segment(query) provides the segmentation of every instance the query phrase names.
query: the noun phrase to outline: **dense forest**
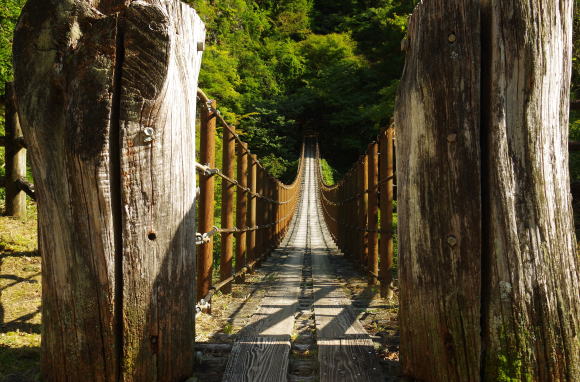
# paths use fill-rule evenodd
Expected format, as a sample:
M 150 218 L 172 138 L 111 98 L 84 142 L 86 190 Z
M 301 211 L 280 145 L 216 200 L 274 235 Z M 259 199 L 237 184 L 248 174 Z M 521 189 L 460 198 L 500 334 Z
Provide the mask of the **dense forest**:
M 218 100 L 220 108 L 231 122 L 237 126 L 271 173 L 287 180 L 292 177 L 303 130 L 318 130 L 324 157 L 332 160 L 331 165 L 340 172 L 348 168 L 379 130 L 388 124 L 392 116 L 398 82 L 405 61 L 400 48 L 408 17 L 418 0 L 346 0 L 342 1 L 318 0 L 186 0 L 195 8 L 206 23 L 208 32 L 207 45 L 201 73 L 200 86 L 212 97 Z M 12 77 L 11 41 L 13 29 L 25 0 L 2 0 L 0 6 L 0 81 L 4 83 Z M 580 44 L 575 43 L 572 98 L 580 98 Z M 580 114 L 572 113 L 571 134 L 573 139 L 580 139 Z M 580 32 L 580 12 L 575 10 L 575 30 Z
M 403 64 L 400 44 L 404 35 L 408 15 L 412 12 L 415 0 L 354 0 L 346 1 L 312 0 L 258 1 L 236 0 L 224 1 L 192 0 L 191 3 L 205 21 L 209 34 L 207 40 L 208 44 L 201 73 L 201 87 L 217 99 L 229 113 L 228 117 L 240 127 L 247 140 L 274 174 L 291 176 L 298 146 L 303 130 L 317 130 L 321 135 L 322 149 L 335 159 L 334 166 L 342 170 L 349 166 L 379 129 L 387 124 L 392 115 L 396 90 Z

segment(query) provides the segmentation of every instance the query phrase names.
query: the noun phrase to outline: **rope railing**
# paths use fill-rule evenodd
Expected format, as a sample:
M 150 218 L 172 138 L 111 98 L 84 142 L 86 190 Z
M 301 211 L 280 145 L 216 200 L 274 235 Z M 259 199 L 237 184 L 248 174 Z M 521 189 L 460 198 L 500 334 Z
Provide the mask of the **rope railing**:
M 234 126 L 228 123 L 219 110 L 216 101 L 210 99 L 203 91 L 198 90 L 201 121 L 200 134 L 200 155 L 195 167 L 200 179 L 199 214 L 198 231 L 196 235 L 198 248 L 197 263 L 197 296 L 200 309 L 207 310 L 211 309 L 211 299 L 217 291 L 230 293 L 233 282 L 260 263 L 281 241 L 287 231 L 298 201 L 303 171 L 304 146 L 303 145 L 295 180 L 290 184 L 284 184 L 270 174 L 251 151 Z M 215 178 L 221 178 L 221 227 L 215 226 L 214 207 Z M 213 280 L 213 237 L 220 236 L 221 242 L 218 280 Z M 215 162 L 217 126 L 222 127 L 222 168 L 217 168 Z
M 319 192 L 323 215 L 330 233 L 340 250 L 362 268 L 369 277 L 369 284 L 380 282 L 382 297 L 388 297 L 391 293 L 393 254 L 393 232 L 392 228 L 395 174 L 394 176 L 394 129 L 390 128 L 381 132 L 376 141 L 369 144 L 367 151 L 353 166 L 336 185 L 325 184 L 322 174 L 319 149 L 316 150 L 319 161 L 318 172 Z

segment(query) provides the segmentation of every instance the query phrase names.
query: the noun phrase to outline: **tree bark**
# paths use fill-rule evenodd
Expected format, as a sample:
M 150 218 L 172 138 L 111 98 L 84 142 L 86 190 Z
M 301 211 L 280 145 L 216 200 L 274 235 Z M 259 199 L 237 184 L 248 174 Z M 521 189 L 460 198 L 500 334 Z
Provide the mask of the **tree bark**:
M 197 43 L 204 40 L 204 26 L 193 10 L 181 3 L 163 0 L 135 1 L 126 7 L 123 1 L 31 0 L 25 7 L 16 31 L 14 49 L 16 94 L 24 132 L 28 142 L 37 193 L 39 218 L 39 246 L 43 259 L 43 311 L 42 372 L 44 380 L 147 381 L 172 381 L 185 379 L 193 373 L 195 236 L 193 214 L 195 191 L 195 118 L 197 79 L 201 58 Z
M 480 98 L 480 48 L 478 0 L 433 0 L 420 2 L 411 18 L 408 31 L 406 64 L 400 86 L 396 112 L 398 201 L 399 222 L 401 358 L 404 373 L 424 381 L 477 381 L 479 377 L 481 344 L 480 333 L 481 203 L 479 142 L 480 138 L 479 106 Z
M 484 320 L 483 328 L 485 359 L 484 379 L 488 381 L 509 378 L 521 380 L 552 381 L 580 381 L 580 300 L 579 261 L 576 251 L 568 165 L 568 119 L 572 40 L 572 0 L 546 2 L 542 0 L 506 2 L 494 0 L 485 2 L 483 34 L 485 56 L 483 64 L 485 102 L 482 106 L 483 128 L 485 132 L 484 160 L 487 164 L 483 187 L 487 195 L 485 223 L 483 296 Z
M 408 37 L 404 44 L 408 56 L 400 88 L 396 114 L 399 164 L 399 239 L 401 299 L 401 357 L 405 374 L 427 381 L 495 381 L 499 380 L 580 381 L 580 296 L 579 267 L 573 227 L 568 169 L 567 137 L 571 57 L 572 1 L 546 3 L 542 1 L 457 0 L 449 1 L 422 1 L 411 18 Z

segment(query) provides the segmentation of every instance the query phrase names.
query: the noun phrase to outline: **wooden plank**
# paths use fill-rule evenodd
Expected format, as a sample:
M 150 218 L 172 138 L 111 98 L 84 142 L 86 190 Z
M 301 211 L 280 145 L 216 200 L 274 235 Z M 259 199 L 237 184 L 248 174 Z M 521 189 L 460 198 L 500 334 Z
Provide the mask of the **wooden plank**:
M 238 382 L 247 381 L 285 381 L 287 377 L 288 358 L 290 349 L 290 345 L 288 340 L 281 340 L 276 337 L 261 336 L 253 339 L 249 338 L 237 342 L 234 346 L 231 353 L 230 358 L 236 360 L 235 364 L 231 368 L 229 364 L 223 377 L 223 381 L 234 381 Z
M 311 225 L 310 247 L 312 262 L 315 319 L 317 332 L 318 356 L 320 367 L 320 381 L 382 381 L 382 373 L 375 354 L 372 341 L 358 319 L 350 301 L 346 296 L 337 280 L 330 263 L 330 250 L 336 247 L 331 243 L 329 232 L 323 219 L 319 197 L 315 187 L 314 172 L 307 171 L 307 178 L 304 191 L 309 195 L 308 212 L 308 220 Z M 307 159 L 307 170 L 314 166 L 312 157 Z
M 294 325 L 294 315 L 298 308 L 298 299 L 302 274 L 302 267 L 304 252 L 300 247 L 304 247 L 305 241 L 306 221 L 294 222 L 302 227 L 295 231 L 293 237 L 286 241 L 285 251 L 287 258 L 284 263 L 275 269 L 276 275 L 275 285 L 267 291 L 257 311 L 251 318 L 249 323 L 238 335 L 238 339 L 234 345 L 223 378 L 223 382 L 262 381 L 278 381 L 285 380 L 288 368 L 290 345 L 290 338 Z
M 352 381 L 361 382 L 369 381 L 374 382 L 383 380 L 380 367 L 376 361 L 375 353 L 372 341 L 368 339 L 328 339 L 318 340 L 318 349 L 320 368 L 320 382 Z
M 314 297 L 314 310 L 316 319 L 317 337 L 319 339 L 364 338 L 369 338 L 368 335 L 362 325 L 357 319 L 350 300 L 345 295 L 341 288 L 340 284 L 330 270 L 330 264 L 328 264 L 328 259 L 329 253 L 325 250 L 319 250 L 313 249 L 312 253 Z

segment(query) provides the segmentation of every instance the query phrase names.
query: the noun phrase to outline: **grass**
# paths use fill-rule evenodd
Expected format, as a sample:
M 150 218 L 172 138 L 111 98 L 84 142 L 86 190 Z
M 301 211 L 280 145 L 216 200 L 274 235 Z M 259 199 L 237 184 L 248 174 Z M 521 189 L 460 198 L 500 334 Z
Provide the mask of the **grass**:
M 40 357 L 41 307 L 41 263 L 37 250 L 36 209 L 34 203 L 30 203 L 26 220 L 19 220 L 4 216 L 0 216 L 0 382 L 10 376 L 23 381 L 29 381 L 37 379 L 39 361 Z

